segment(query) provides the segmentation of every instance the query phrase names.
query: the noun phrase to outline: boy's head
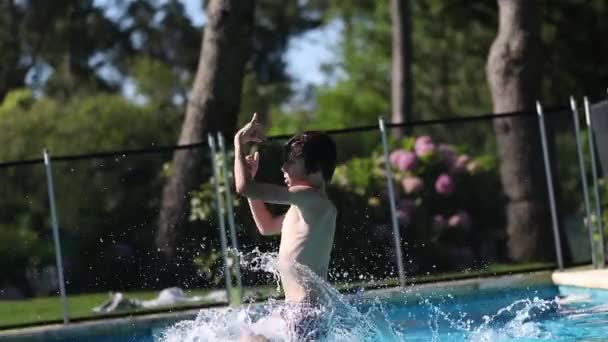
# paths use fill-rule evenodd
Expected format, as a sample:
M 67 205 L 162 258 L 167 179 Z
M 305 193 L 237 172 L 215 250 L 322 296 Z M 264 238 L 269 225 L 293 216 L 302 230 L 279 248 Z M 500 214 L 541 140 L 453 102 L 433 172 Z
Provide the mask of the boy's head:
M 335 143 L 329 135 L 320 132 L 310 131 L 293 136 L 286 144 L 284 148 L 285 156 L 285 162 L 282 169 L 286 174 L 286 182 L 293 181 L 293 178 L 307 178 L 312 175 L 316 174 L 320 175 L 325 183 L 329 182 L 333 175 L 335 168 L 337 155 Z

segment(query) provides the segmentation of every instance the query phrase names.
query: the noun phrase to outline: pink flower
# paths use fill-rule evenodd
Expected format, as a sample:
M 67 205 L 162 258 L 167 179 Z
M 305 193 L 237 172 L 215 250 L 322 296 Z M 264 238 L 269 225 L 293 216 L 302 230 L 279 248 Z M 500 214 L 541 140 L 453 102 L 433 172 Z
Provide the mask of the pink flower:
M 398 219 L 400 223 L 401 223 L 405 225 L 410 224 L 413 217 L 414 212 L 416 208 L 414 203 L 410 200 L 406 199 L 401 199 L 397 205 L 397 210 L 396 214 Z
M 396 150 L 392 152 L 391 153 L 389 157 L 390 162 L 395 168 L 396 166 L 398 161 L 401 157 L 401 156 L 407 151 L 399 149 L 401 150 Z
M 415 143 L 415 147 L 414 147 L 416 155 L 421 156 L 423 156 L 428 155 L 433 153 L 435 149 L 435 146 L 430 136 L 421 136 L 416 139 Z
M 452 179 L 448 174 L 444 173 L 437 178 L 437 179 L 435 183 L 435 189 L 437 193 L 444 195 L 448 195 L 452 193 L 454 189 L 454 184 Z
M 422 190 L 424 186 L 423 180 L 421 178 L 417 177 L 407 177 L 402 180 L 402 187 L 406 194 L 409 194 L 416 193 Z
M 440 228 L 444 227 L 448 225 L 448 220 L 442 215 L 438 214 L 433 217 L 433 226 Z
M 470 216 L 467 212 L 463 211 L 460 211 L 450 217 L 448 221 L 448 226 L 453 227 L 455 227 L 470 228 L 472 221 Z
M 465 170 L 470 162 L 471 162 L 471 158 L 467 155 L 466 154 L 462 154 L 457 157 L 452 167 L 452 171 L 455 172 L 461 172 Z
M 392 152 L 389 158 L 392 165 L 398 169 L 402 171 L 406 171 L 411 170 L 416 166 L 417 158 L 415 154 L 411 152 L 403 150 L 398 150 L 393 152 Z
M 443 160 L 447 163 L 448 167 L 452 167 L 456 160 L 456 156 L 457 156 L 455 149 L 452 145 L 440 144 L 437 149 L 439 153 Z

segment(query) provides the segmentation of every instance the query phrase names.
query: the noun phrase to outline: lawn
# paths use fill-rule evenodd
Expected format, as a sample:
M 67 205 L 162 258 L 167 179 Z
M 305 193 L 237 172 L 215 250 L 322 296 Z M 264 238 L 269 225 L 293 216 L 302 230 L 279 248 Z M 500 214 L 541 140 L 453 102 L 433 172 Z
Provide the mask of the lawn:
M 59 296 L 24 300 L 0 300 L 0 329 L 22 325 L 32 325 L 38 323 L 60 322 L 62 318 L 62 308 Z M 554 268 L 554 264 L 534 263 L 530 264 L 496 264 L 480 270 L 426 275 L 406 278 L 408 284 L 426 283 L 431 282 L 523 272 Z M 124 316 L 125 312 L 101 315 L 93 312 L 92 308 L 105 302 L 108 298 L 108 293 L 97 293 L 93 294 L 73 295 L 68 296 L 68 303 L 71 319 L 101 318 L 117 316 Z M 378 280 L 374 282 L 364 281 L 345 284 L 333 284 L 336 288 L 343 292 L 348 292 L 358 288 L 377 288 L 398 285 L 398 278 Z M 167 307 L 156 307 L 152 309 L 141 309 L 128 312 L 128 314 L 137 314 L 196 308 L 214 305 L 222 305 L 223 303 L 204 301 L 189 303 Z M 262 299 L 271 296 L 280 296 L 273 285 L 253 288 L 246 288 L 244 292 L 254 291 L 258 293 Z M 125 295 L 129 298 L 136 298 L 144 300 L 154 299 L 159 293 L 155 291 L 126 292 Z M 187 296 L 203 296 L 212 290 L 193 290 L 187 292 Z
M 60 297 L 51 297 L 34 298 L 25 300 L 0 300 L 0 328 L 35 323 L 41 323 L 58 322 L 62 320 L 62 305 Z M 225 302 L 205 300 L 194 302 L 188 302 L 176 305 L 137 309 L 126 312 L 106 313 L 100 314 L 91 310 L 107 301 L 109 297 L 108 293 L 94 293 L 92 294 L 72 295 L 68 296 L 69 315 L 71 319 L 84 319 L 97 317 L 102 318 L 108 317 L 123 316 L 127 313 L 134 314 L 161 312 L 169 312 L 173 310 L 181 310 L 211 306 L 225 305 Z M 158 295 L 158 291 L 135 291 L 124 293 L 127 298 L 135 298 L 143 300 L 153 299 Z M 275 287 L 264 286 L 251 289 L 245 289 L 245 293 L 255 290 L 260 296 L 267 297 L 276 294 Z M 204 296 L 212 291 L 222 291 L 224 289 L 200 290 L 185 291 L 187 296 Z M 238 298 L 238 291 L 233 289 L 233 298 Z

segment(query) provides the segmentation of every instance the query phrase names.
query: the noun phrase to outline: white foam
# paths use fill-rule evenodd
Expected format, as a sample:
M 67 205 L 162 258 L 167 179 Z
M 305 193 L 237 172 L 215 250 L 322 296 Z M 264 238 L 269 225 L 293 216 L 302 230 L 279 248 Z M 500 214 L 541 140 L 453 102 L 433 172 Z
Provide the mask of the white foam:
M 302 278 L 307 288 L 313 287 L 319 298 L 319 305 L 313 307 L 309 305 L 287 304 L 270 301 L 263 306 L 242 306 L 236 309 L 220 310 L 202 310 L 195 320 L 181 322 L 162 332 L 156 339 L 161 342 L 178 342 L 239 341 L 245 335 L 262 336 L 271 341 L 295 341 L 303 338 L 296 335 L 294 323 L 297 317 L 314 317 L 302 320 L 307 325 L 306 330 L 313 334 L 320 331 L 324 341 L 384 341 L 388 334 L 388 340 L 398 340 L 390 327 L 379 327 L 379 322 L 359 312 L 355 306 L 351 304 L 335 289 L 304 266 L 296 264 L 295 269 Z M 253 270 L 271 272 L 279 284 L 279 277 L 276 261 L 276 254 L 255 252 L 240 257 L 243 267 Z

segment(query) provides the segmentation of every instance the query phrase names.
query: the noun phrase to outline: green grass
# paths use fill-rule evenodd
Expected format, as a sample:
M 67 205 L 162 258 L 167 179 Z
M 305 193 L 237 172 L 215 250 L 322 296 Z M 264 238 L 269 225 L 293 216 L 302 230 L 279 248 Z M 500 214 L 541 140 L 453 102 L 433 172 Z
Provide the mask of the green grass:
M 479 270 L 471 270 L 456 272 L 448 272 L 436 274 L 420 275 L 409 277 L 406 276 L 405 283 L 410 285 L 462 279 L 500 275 L 504 275 L 514 273 L 528 272 L 545 269 L 551 269 L 555 267 L 555 263 L 528 263 L 524 264 L 494 264 Z M 363 281 L 344 284 L 335 284 L 336 288 L 341 291 L 347 291 L 354 288 L 378 288 L 395 286 L 399 286 L 399 279 L 396 277 L 370 281 Z
M 55 322 L 62 321 L 62 305 L 59 297 L 49 297 L 24 300 L 0 300 L 0 328 L 28 324 Z M 496 264 L 480 270 L 435 274 L 406 278 L 407 283 L 411 284 L 441 281 L 531 271 L 551 268 L 555 264 L 539 263 L 529 264 Z M 71 318 L 83 318 L 124 316 L 125 312 L 101 315 L 93 312 L 92 308 L 105 302 L 108 298 L 108 293 L 97 293 L 93 294 L 73 295 L 68 296 L 68 304 Z M 400 284 L 396 278 L 378 280 L 374 282 L 366 281 L 355 282 L 346 284 L 335 284 L 334 286 L 341 291 L 348 291 L 354 288 L 376 288 L 394 286 Z M 202 301 L 194 303 L 188 303 L 166 307 L 156 307 L 152 309 L 141 309 L 132 311 L 127 313 L 165 312 L 178 309 L 197 308 L 220 303 L 206 302 Z M 254 290 L 260 294 L 263 299 L 269 296 L 280 296 L 274 285 L 245 289 L 246 292 Z M 136 298 L 144 300 L 153 299 L 158 295 L 158 291 L 140 291 L 124 293 L 129 298 Z M 193 290 L 186 293 L 190 296 L 203 296 L 209 293 L 209 290 Z M 233 299 L 238 297 L 234 294 Z
M 62 305 L 60 297 L 45 297 L 22 300 L 0 300 L 0 328 L 33 323 L 47 323 L 62 320 Z M 198 308 L 213 305 L 225 305 L 225 303 L 205 300 L 168 306 L 164 306 L 105 314 L 100 314 L 92 311 L 93 308 L 107 301 L 109 297 L 108 293 L 95 293 L 93 294 L 69 295 L 68 300 L 69 315 L 71 319 L 82 319 L 98 317 L 104 317 L 123 316 L 127 313 L 140 313 L 167 312 L 192 308 Z M 124 293 L 126 297 L 147 300 L 153 299 L 158 295 L 158 291 L 136 291 Z M 255 288 L 255 291 L 266 297 L 273 295 L 275 291 L 273 287 L 264 286 Z M 204 296 L 212 290 L 193 290 L 187 292 L 187 296 Z M 232 298 L 238 298 L 238 290 L 234 289 Z
M 8 326 L 28 323 L 57 321 L 62 319 L 62 304 L 59 296 L 51 297 L 36 298 L 25 300 L 6 300 L 0 301 L 0 326 Z M 109 297 L 107 293 L 96 293 L 94 294 L 72 295 L 68 296 L 68 304 L 70 317 L 84 318 L 89 317 L 100 316 L 91 309 L 100 305 L 106 301 Z M 136 298 L 146 300 L 153 298 L 159 293 L 150 291 L 151 292 L 130 292 L 125 295 L 130 298 Z M 191 291 L 190 295 L 201 295 L 207 291 Z M 203 302 L 198 302 L 198 304 L 206 304 Z M 144 309 L 134 311 L 147 311 Z M 154 309 L 156 312 L 159 308 Z

